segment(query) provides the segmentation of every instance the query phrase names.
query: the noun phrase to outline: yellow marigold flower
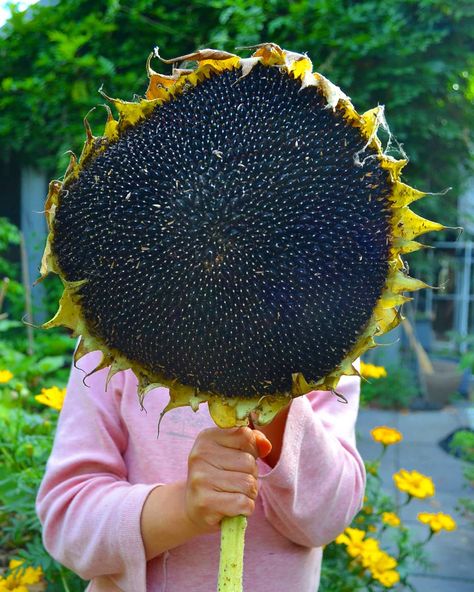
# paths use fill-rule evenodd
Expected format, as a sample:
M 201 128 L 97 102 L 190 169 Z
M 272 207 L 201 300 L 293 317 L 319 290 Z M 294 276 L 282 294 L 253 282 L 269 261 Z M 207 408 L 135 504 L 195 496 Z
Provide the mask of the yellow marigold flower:
M 8 382 L 12 379 L 14 375 L 8 370 L 2 369 L 4 370 L 0 370 L 0 384 L 3 384 Z
M 364 540 L 366 532 L 362 530 L 349 527 L 341 534 L 334 540 L 338 544 L 346 544 L 348 554 L 352 557 L 356 557 L 362 554 L 366 541 Z
M 365 538 L 366 533 L 362 530 L 351 528 L 347 528 L 344 532 L 335 539 L 336 544 L 345 544 L 347 549 L 347 553 L 352 557 L 357 559 L 365 568 L 370 570 L 372 577 L 380 582 L 384 587 L 390 587 L 399 581 L 399 575 L 394 569 L 397 565 L 397 560 L 384 551 L 380 549 L 379 542 L 373 538 Z
M 41 567 L 34 568 L 30 567 L 23 568 L 22 566 L 24 562 L 21 560 L 11 560 L 9 564 L 10 573 L 5 577 L 0 577 L 0 592 L 29 592 L 28 586 L 36 584 L 41 581 L 43 574 Z
M 43 404 L 59 411 L 61 410 L 63 405 L 66 392 L 65 388 L 61 389 L 56 386 L 49 388 L 43 388 L 40 394 L 35 396 L 35 399 L 39 402 Z
M 399 527 L 401 523 L 400 519 L 396 513 L 392 512 L 384 512 L 382 515 L 382 521 L 383 523 L 393 527 Z
M 449 515 L 440 512 L 438 513 L 431 513 L 423 512 L 418 514 L 417 518 L 421 522 L 428 525 L 433 532 L 436 533 L 442 530 L 451 531 L 455 530 L 457 527 L 456 521 Z
M 380 551 L 376 556 L 372 564 L 371 568 L 374 573 L 379 573 L 393 569 L 398 565 L 396 559 L 384 551 Z
M 371 567 L 377 559 L 378 555 L 382 552 L 380 548 L 377 540 L 372 538 L 368 538 L 364 540 L 362 550 L 360 556 L 360 560 L 363 566 L 370 569 Z
M 376 575 L 378 577 L 372 576 L 377 580 L 385 587 L 389 588 L 392 587 L 400 581 L 400 576 L 398 572 L 394 570 L 389 570 Z
M 360 369 L 360 374 L 365 378 L 373 378 L 377 379 L 382 377 L 386 377 L 387 375 L 386 369 L 382 366 L 377 366 L 372 364 L 368 364 L 362 361 L 361 360 Z
M 380 550 L 379 551 L 371 554 L 370 558 L 371 560 L 369 566 L 368 566 L 373 576 L 377 579 L 378 575 L 384 572 L 394 569 L 397 565 L 396 559 L 384 551 Z
M 402 433 L 393 428 L 385 426 L 378 426 L 371 430 L 371 435 L 374 440 L 375 441 L 387 446 L 395 444 L 399 442 L 403 439 Z
M 395 484 L 400 491 L 406 492 L 409 496 L 423 499 L 434 495 L 435 491 L 435 487 L 431 478 L 420 473 L 415 470 L 409 471 L 402 469 L 399 472 L 394 474 L 393 477 Z

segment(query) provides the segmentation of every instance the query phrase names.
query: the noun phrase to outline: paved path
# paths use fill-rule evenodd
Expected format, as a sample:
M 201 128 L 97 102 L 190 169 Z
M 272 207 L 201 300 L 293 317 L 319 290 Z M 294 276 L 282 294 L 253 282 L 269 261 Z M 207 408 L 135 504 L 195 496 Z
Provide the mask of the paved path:
M 425 531 L 425 527 L 418 523 L 416 516 L 419 511 L 442 511 L 452 515 L 458 523 L 458 529 L 452 533 L 441 533 L 433 537 L 426 549 L 434 565 L 431 573 L 417 573 L 413 575 L 412 582 L 419 592 L 474 592 L 474 529 L 467 520 L 458 514 L 455 508 L 459 497 L 466 497 L 473 492 L 465 488 L 461 461 L 444 452 L 437 443 L 456 429 L 469 426 L 467 412 L 461 408 L 450 407 L 440 411 L 398 413 L 393 411 L 383 411 L 368 409 L 361 410 L 357 426 L 358 438 L 358 447 L 363 457 L 368 460 L 375 458 L 380 450 L 379 445 L 373 442 L 370 436 L 370 430 L 377 425 L 386 425 L 399 429 L 403 434 L 404 438 L 402 442 L 388 449 L 382 464 L 381 471 L 385 489 L 398 493 L 393 484 L 392 474 L 402 468 L 409 470 L 414 469 L 433 478 L 436 489 L 436 496 L 431 500 L 414 500 L 400 512 L 402 519 L 415 530 Z

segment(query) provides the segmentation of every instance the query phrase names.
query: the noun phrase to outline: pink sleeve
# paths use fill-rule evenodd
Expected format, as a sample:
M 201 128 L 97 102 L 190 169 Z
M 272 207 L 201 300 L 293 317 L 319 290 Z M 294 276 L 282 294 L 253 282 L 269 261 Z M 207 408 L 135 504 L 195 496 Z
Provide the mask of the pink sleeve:
M 292 402 L 286 425 L 281 455 L 277 465 L 272 469 L 262 461 L 259 461 L 261 480 L 260 492 L 266 517 L 276 530 L 297 544 L 316 547 L 329 543 L 349 524 L 362 505 L 365 485 L 365 471 L 363 462 L 355 447 L 355 428 L 359 399 L 360 379 L 355 377 L 342 377 L 337 390 L 347 398 L 347 404 L 341 403 L 332 392 L 317 391 L 298 398 Z
M 127 470 L 122 456 L 127 444 L 127 431 L 121 421 L 119 411 L 123 374 L 117 374 L 104 392 L 107 369 L 98 372 L 86 380 L 88 387 L 83 384 L 84 372 L 73 368 L 70 376 L 65 403 L 60 416 L 53 450 L 37 498 L 37 511 L 43 526 L 44 544 L 51 555 L 85 579 L 108 574 L 121 589 L 141 590 L 146 588 L 146 558 L 140 530 L 140 515 L 145 499 L 156 485 L 130 484 L 127 480 Z M 95 352 L 80 360 L 79 366 L 89 372 L 101 359 Z

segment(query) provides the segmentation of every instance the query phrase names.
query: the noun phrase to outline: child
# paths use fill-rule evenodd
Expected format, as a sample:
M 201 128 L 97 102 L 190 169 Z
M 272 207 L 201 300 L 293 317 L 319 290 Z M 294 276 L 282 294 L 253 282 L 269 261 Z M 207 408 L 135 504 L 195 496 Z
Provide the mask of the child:
M 362 505 L 365 477 L 363 463 L 356 449 L 354 430 L 358 406 L 359 378 L 343 376 L 337 388 L 349 401 L 343 405 L 331 392 L 313 392 L 296 399 L 267 426 L 258 429 L 244 428 L 224 430 L 215 427 L 204 404 L 196 414 L 188 407 L 175 409 L 164 416 L 158 440 L 156 436 L 157 419 L 169 399 L 165 387 L 149 393 L 145 401 L 146 412 L 141 411 L 137 399 L 137 381 L 131 370 L 115 375 L 104 393 L 107 370 L 101 370 L 83 382 L 84 375 L 97 365 L 101 355 L 97 352 L 86 355 L 72 371 L 51 457 L 38 495 L 37 510 L 44 527 L 44 544 L 52 556 L 90 582 L 87 592 L 208 592 L 216 588 L 219 553 L 219 523 L 223 516 L 248 515 L 244 570 L 244 590 L 250 592 L 317 592 L 323 546 L 331 541 L 348 525 Z

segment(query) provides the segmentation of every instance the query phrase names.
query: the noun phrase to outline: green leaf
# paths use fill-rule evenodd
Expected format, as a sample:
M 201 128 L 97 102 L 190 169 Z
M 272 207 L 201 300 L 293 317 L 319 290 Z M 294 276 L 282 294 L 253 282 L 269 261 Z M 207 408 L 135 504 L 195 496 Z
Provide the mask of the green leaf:
M 40 375 L 48 374 L 53 372 L 63 367 L 67 363 L 67 359 L 63 356 L 47 356 L 42 359 L 37 363 L 36 368 L 36 372 Z
M 22 322 L 13 320 L 7 320 L 3 319 L 1 320 L 0 321 L 0 332 L 5 332 L 10 330 L 14 328 L 24 328 L 24 326 Z

